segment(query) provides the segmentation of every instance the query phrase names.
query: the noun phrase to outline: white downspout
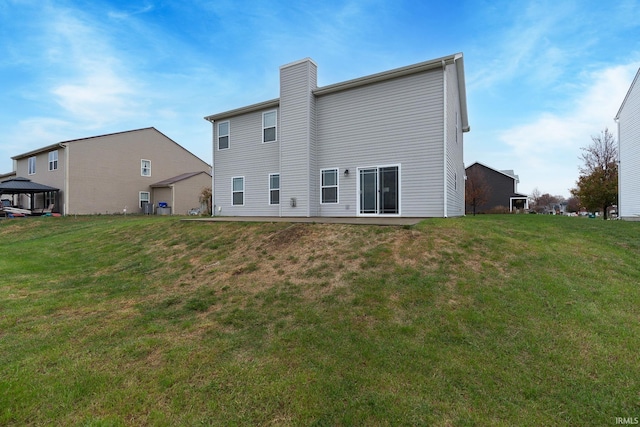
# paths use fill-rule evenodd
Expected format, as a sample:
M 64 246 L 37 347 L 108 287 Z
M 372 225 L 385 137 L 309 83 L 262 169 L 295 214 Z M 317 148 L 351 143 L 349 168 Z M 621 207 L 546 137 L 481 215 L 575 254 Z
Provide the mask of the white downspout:
M 212 127 L 212 154 L 211 177 L 211 210 L 212 208 L 211 217 L 215 216 L 216 207 L 215 202 L 215 159 L 216 143 L 215 145 L 216 136 L 215 121 L 211 121 Z
M 618 219 L 622 219 L 621 212 L 621 193 L 620 189 L 623 188 L 621 184 L 621 161 L 620 157 L 621 149 L 620 126 L 619 118 L 613 118 L 617 125 L 618 141 L 618 157 L 617 161 L 618 171 L 618 190 L 617 211 L 617 215 Z
M 447 219 L 448 213 L 448 208 L 447 179 L 447 83 L 446 64 L 444 60 L 442 60 L 443 74 L 443 104 L 444 108 L 443 115 L 443 130 L 444 128 L 443 137 L 443 186 L 444 190 L 443 195 L 443 217 Z
M 65 160 L 64 171 L 64 175 L 63 192 L 64 190 L 63 198 L 62 215 L 66 216 L 69 212 L 69 170 L 70 166 L 68 145 L 66 144 L 60 143 L 59 146 L 64 149 L 65 154 L 64 156 Z
M 170 185 L 172 198 L 171 202 L 172 210 L 171 214 L 173 215 L 176 214 L 175 194 L 175 185 L 173 184 Z

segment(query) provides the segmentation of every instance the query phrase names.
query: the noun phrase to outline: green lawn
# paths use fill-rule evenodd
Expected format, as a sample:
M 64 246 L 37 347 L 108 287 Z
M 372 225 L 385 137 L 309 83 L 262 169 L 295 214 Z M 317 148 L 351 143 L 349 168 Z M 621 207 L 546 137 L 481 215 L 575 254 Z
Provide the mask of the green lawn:
M 532 215 L 485 216 L 427 220 L 412 228 L 316 224 L 201 223 L 166 217 L 105 216 L 0 220 L 0 425 L 162 426 L 187 425 L 286 425 L 345 426 L 416 425 L 593 426 L 616 425 L 616 417 L 640 417 L 640 223 Z

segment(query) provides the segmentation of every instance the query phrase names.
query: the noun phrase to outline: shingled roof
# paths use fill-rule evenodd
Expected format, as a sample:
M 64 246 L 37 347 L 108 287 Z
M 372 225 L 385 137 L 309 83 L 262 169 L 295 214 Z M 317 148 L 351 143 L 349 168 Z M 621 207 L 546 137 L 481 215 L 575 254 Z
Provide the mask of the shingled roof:
M 26 178 L 20 177 L 16 177 L 0 183 L 0 194 L 12 194 L 35 193 L 40 193 L 52 191 L 59 191 L 59 189 L 42 184 L 36 183 Z
M 186 173 L 170 178 L 154 183 L 150 187 L 154 188 L 163 187 L 167 187 L 180 181 L 191 178 L 192 177 L 204 173 L 208 175 L 208 173 L 204 171 L 200 171 L 198 172 L 194 172 Z

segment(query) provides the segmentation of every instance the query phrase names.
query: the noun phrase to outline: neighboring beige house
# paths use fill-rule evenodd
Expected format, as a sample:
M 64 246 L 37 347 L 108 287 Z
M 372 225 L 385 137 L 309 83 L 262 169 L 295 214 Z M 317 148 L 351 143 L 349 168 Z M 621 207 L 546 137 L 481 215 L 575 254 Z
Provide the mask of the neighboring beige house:
M 13 157 L 15 176 L 28 178 L 32 181 L 61 189 L 58 193 L 37 195 L 33 201 L 22 195 L 20 202 L 26 210 L 54 206 L 53 211 L 65 214 L 99 214 L 122 213 L 142 213 L 145 203 L 157 207 L 159 202 L 166 203 L 174 214 L 187 214 L 190 209 L 200 207 L 199 196 L 203 188 L 211 186 L 210 165 L 205 162 L 154 128 L 146 128 L 61 142 Z M 156 211 L 147 207 L 147 214 Z

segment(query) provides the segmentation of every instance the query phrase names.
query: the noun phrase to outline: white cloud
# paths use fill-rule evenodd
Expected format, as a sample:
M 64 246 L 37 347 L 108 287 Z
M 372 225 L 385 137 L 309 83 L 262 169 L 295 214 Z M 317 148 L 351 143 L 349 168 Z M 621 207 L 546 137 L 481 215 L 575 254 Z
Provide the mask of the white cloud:
M 95 22 L 83 21 L 82 14 L 61 9 L 53 9 L 51 16 L 51 24 L 48 30 L 48 58 L 52 65 L 61 70 L 51 82 L 49 90 L 54 96 L 54 100 L 62 107 L 69 120 L 93 123 L 94 128 L 136 113 L 134 82 L 127 72 L 116 52 Z
M 135 110 L 135 92 L 126 81 L 120 78 L 111 70 L 98 68 L 87 72 L 80 81 L 62 84 L 52 89 L 52 93 L 56 95 L 57 102 L 69 113 L 73 115 L 75 119 L 85 122 L 91 122 L 97 127 L 132 115 Z
M 511 158 L 515 163 L 523 185 L 520 190 L 527 193 L 537 186 L 542 192 L 548 192 L 553 194 L 568 195 L 568 189 L 574 187 L 578 174 L 580 148 L 591 144 L 591 135 L 598 135 L 606 126 L 616 134 L 617 129 L 613 120 L 639 66 L 640 61 L 629 64 L 610 67 L 586 74 L 581 85 L 582 90 L 570 104 L 570 110 L 564 114 L 543 113 L 533 120 L 500 132 L 497 137 L 507 148 L 506 156 Z

